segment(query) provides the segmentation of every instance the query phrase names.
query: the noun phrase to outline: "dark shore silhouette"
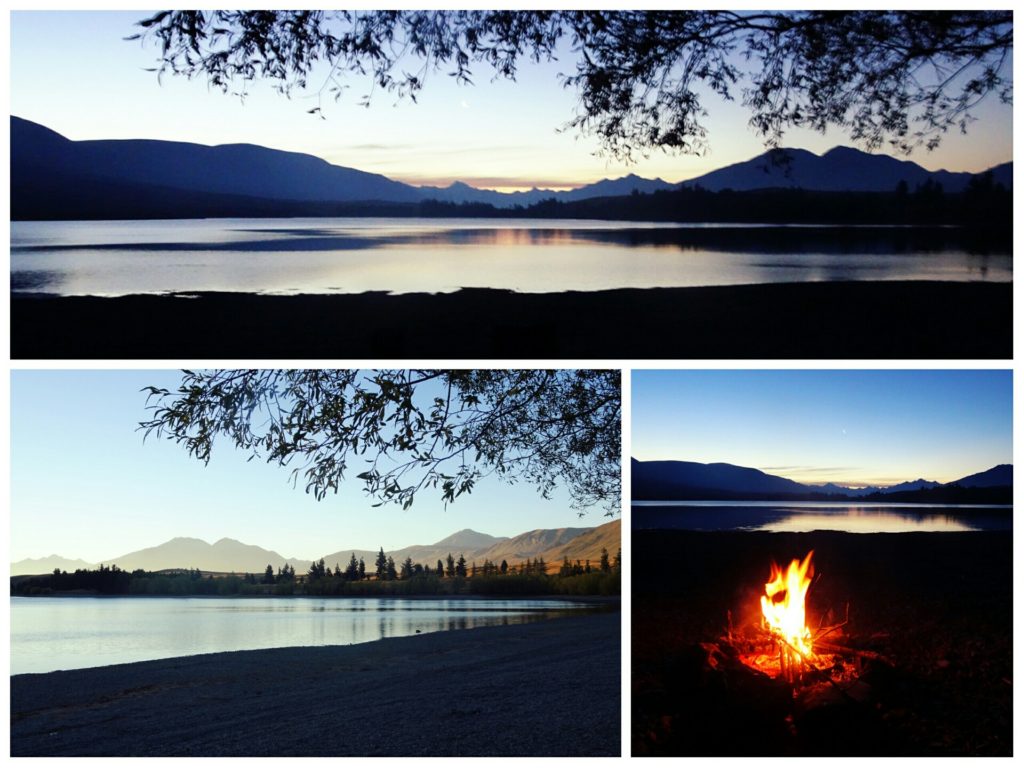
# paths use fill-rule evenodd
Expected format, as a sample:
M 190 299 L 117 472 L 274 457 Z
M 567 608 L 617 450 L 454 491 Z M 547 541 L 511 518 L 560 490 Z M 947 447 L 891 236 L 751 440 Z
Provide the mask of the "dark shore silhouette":
M 552 359 L 795 358 L 919 358 L 992 359 L 1012 356 L 1012 283 L 884 282 L 837 282 L 532 294 L 486 289 L 466 289 L 450 294 L 380 294 L 273 296 L 215 293 L 180 296 L 58 297 L 11 294 L 11 353 L 15 359 L 234 358 L 548 358 Z
M 287 648 L 196 656 L 11 678 L 11 755 L 180 756 L 618 756 L 621 752 L 620 612 L 614 611 L 523 625 L 431 633 L 350 646 Z

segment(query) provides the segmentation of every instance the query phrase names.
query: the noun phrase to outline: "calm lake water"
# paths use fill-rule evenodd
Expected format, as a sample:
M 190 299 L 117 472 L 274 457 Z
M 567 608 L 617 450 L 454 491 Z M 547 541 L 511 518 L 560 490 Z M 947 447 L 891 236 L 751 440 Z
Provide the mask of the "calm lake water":
M 1012 261 L 1009 246 L 994 249 L 963 240 L 967 236 L 955 229 L 651 224 L 637 223 L 499 219 L 315 219 L 311 218 L 69 222 L 11 222 L 11 286 L 13 292 L 110 296 L 141 293 L 243 292 L 268 294 L 390 292 L 451 292 L 463 287 L 487 287 L 532 293 L 612 289 L 848 280 L 1011 281 Z
M 735 502 L 632 501 L 632 526 L 634 530 L 652 529 L 701 530 L 739 530 L 781 532 L 803 532 L 817 530 L 829 530 L 859 533 L 891 532 L 940 531 L 957 532 L 983 530 L 1012 530 L 1012 507 L 991 505 L 945 505 L 830 502 Z
M 11 597 L 11 674 L 81 668 L 216 652 L 296 646 L 342 645 L 368 642 L 388 637 L 497 625 L 517 624 L 563 616 L 593 607 L 582 603 L 553 600 L 484 600 L 337 598 L 171 598 L 117 597 L 41 598 Z

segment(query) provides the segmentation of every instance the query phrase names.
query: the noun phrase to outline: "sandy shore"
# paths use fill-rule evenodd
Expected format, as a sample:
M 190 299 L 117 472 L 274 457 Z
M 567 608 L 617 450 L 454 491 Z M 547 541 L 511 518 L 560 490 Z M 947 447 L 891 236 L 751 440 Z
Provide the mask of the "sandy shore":
M 151 296 L 54 298 L 14 294 L 11 299 L 12 356 L 19 359 L 144 358 L 416 358 L 664 359 L 669 358 L 1008 358 L 1012 356 L 1012 284 L 916 282 L 838 282 L 535 294 L 479 289 L 462 290 L 452 294 L 259 296 L 248 294 L 200 294 L 193 298 Z
M 634 572 L 632 618 L 633 753 L 644 755 L 1010 755 L 1012 751 L 1012 591 L 1013 587 L 1012 532 L 857 534 L 831 532 L 787 533 L 633 531 L 633 561 L 649 566 Z M 715 643 L 726 631 L 728 610 L 736 627 L 746 627 L 760 616 L 759 600 L 773 560 L 785 564 L 813 549 L 816 577 L 807 598 L 811 625 L 832 609 L 839 618 L 849 604 L 849 623 L 842 631 L 842 645 L 883 655 L 894 664 L 866 669 L 863 702 L 808 708 L 794 714 L 767 682 L 708 668 L 704 644 Z
M 433 633 L 351 646 L 293 648 L 214 654 L 11 678 L 11 755 L 345 756 L 620 755 L 620 612 L 614 611 L 522 625 Z

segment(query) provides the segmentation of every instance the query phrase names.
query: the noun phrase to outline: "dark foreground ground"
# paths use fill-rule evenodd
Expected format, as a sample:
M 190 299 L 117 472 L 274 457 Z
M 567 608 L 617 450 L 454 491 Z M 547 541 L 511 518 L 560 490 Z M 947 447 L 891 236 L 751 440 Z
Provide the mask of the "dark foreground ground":
M 1008 284 L 937 282 L 834 282 L 721 287 L 531 294 L 469 288 L 452 294 L 259 296 L 247 294 L 202 294 L 195 298 L 151 296 L 54 298 L 11 295 L 12 357 L 21 359 L 144 358 L 541 358 L 559 359 L 772 358 L 1012 358 L 1012 286 Z
M 632 753 L 639 755 L 1012 755 L 1012 534 L 1007 532 L 892 534 L 695 532 L 633 531 L 633 562 L 648 565 L 634 569 L 632 623 Z M 796 700 L 771 679 L 708 666 L 706 643 L 714 643 L 725 631 L 729 609 L 738 628 L 755 619 L 772 559 L 783 565 L 813 549 L 817 576 L 807 597 L 811 626 L 831 607 L 841 619 L 849 602 L 849 623 L 841 644 L 886 656 L 894 666 L 866 662 L 855 702 L 838 695 L 826 684 L 824 699 Z
M 11 755 L 366 756 L 621 755 L 620 612 L 612 611 L 522 625 L 434 633 L 351 646 L 279 649 L 207 655 L 11 678 Z

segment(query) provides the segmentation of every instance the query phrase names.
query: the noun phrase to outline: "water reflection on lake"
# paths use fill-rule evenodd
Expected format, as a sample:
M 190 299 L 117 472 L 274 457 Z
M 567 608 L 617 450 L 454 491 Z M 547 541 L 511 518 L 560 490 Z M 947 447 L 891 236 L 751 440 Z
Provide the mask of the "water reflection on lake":
M 111 295 L 213 291 L 268 293 L 451 292 L 463 287 L 498 288 L 530 293 L 616 289 L 845 280 L 1011 281 L 1012 259 L 1009 245 L 977 242 L 958 228 L 853 227 L 669 224 L 522 219 L 318 219 L 312 218 L 67 222 L 11 222 L 11 287 L 14 292 L 71 295 Z
M 557 600 L 486 600 L 342 598 L 175 598 L 107 597 L 39 598 L 11 597 L 11 674 L 91 667 L 205 653 L 296 646 L 313 646 L 364 643 L 384 638 L 497 625 L 509 625 L 554 618 L 593 608 L 587 604 Z
M 632 528 L 637 529 L 715 530 L 738 530 L 780 532 L 804 532 L 816 530 L 832 530 L 856 533 L 957 532 L 983 530 L 1012 530 L 1012 507 L 991 505 L 880 504 L 876 503 L 818 502 L 779 503 L 775 502 L 717 502 L 633 501 L 632 506 Z

